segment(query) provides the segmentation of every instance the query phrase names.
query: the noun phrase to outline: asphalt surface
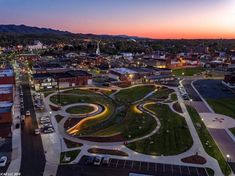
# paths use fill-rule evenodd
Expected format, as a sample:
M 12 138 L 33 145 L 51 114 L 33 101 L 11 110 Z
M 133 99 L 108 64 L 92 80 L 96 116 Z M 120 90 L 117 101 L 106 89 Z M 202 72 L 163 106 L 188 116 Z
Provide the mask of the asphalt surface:
M 37 128 L 37 124 L 36 117 L 31 96 L 30 89 L 28 82 L 28 78 L 26 77 L 24 81 L 22 86 L 23 94 L 24 106 L 24 110 L 20 113 L 25 114 L 26 110 L 30 110 L 31 115 L 30 117 L 26 117 L 25 120 L 24 124 L 22 124 L 22 130 L 21 134 L 22 142 L 22 159 L 21 163 L 20 172 L 22 176 L 39 176 L 43 175 L 44 170 L 45 166 L 45 157 L 42 142 L 40 135 L 35 135 L 34 133 L 34 129 Z
M 5 167 L 0 167 L 0 173 L 6 173 L 7 170 L 11 160 L 12 144 L 12 138 L 8 138 L 0 147 L 0 157 L 3 156 L 7 156 L 7 163 Z
M 223 81 L 221 80 L 197 80 L 199 81 L 195 81 L 194 84 L 195 87 L 205 99 L 222 99 L 231 98 L 235 98 L 235 94 L 224 86 L 221 82 Z
M 235 100 L 235 94 L 225 87 L 221 82 L 223 80 L 211 80 L 207 79 L 209 80 L 199 80 L 194 82 L 194 86 L 203 97 L 203 98 L 208 99 L 229 99 L 234 98 Z M 216 142 L 225 157 L 228 153 L 230 155 L 230 159 L 229 164 L 234 173 L 235 171 L 235 144 L 234 142 L 224 129 L 208 129 L 213 138 Z M 189 96 L 196 95 L 193 91 L 189 91 Z M 188 85 L 186 92 L 190 89 Z M 196 108 L 199 113 L 201 111 L 198 111 L 198 108 Z M 188 83 L 191 81 L 187 81 Z
M 195 90 L 192 88 L 191 83 L 193 80 L 183 80 L 182 83 L 183 84 L 185 89 L 189 96 L 193 101 L 203 101 L 201 99 Z
M 112 176 L 128 176 L 130 172 L 131 173 L 138 173 L 159 176 L 206 176 L 208 175 L 205 169 L 204 168 L 196 167 L 191 167 L 175 165 L 163 164 L 159 164 L 155 163 L 145 162 L 126 160 L 110 159 L 109 165 L 105 165 L 97 166 L 84 164 L 87 158 L 87 156 L 83 156 L 79 163 L 75 165 L 63 165 L 59 166 L 57 173 L 57 176 L 62 176 L 66 175 L 73 176 Z

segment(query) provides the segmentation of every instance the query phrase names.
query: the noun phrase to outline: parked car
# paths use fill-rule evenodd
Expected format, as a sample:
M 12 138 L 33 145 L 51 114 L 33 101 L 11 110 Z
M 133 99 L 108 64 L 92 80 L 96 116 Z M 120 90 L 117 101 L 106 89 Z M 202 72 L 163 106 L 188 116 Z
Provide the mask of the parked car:
M 110 160 L 109 157 L 103 157 L 102 164 L 103 165 L 108 165 Z
M 2 167 L 6 166 L 7 158 L 6 156 L 2 156 L 0 159 L 0 167 Z
M 43 124 L 50 123 L 51 122 L 50 119 L 43 119 L 45 120 L 40 120 L 40 123 Z
M 93 164 L 97 166 L 99 166 L 101 164 L 102 158 L 101 156 L 96 156 L 94 160 L 94 163 Z
M 24 122 L 25 120 L 25 115 L 21 115 L 21 122 Z
M 39 120 L 43 120 L 41 121 L 45 120 L 49 120 L 51 119 L 47 116 L 43 116 L 39 118 L 41 119 Z
M 36 134 L 34 135 L 39 135 L 40 134 L 40 130 L 39 129 L 35 129 L 34 133 Z
M 41 126 L 44 128 L 53 128 L 53 125 L 50 123 L 46 123 Z
M 46 134 L 53 133 L 54 131 L 54 129 L 52 128 L 45 128 L 47 129 L 43 129 L 43 132 Z
M 95 157 L 91 156 L 88 156 L 88 157 L 85 162 L 85 164 L 92 164 L 94 161 Z
M 30 111 L 28 111 L 30 110 L 26 111 L 26 116 L 30 116 Z

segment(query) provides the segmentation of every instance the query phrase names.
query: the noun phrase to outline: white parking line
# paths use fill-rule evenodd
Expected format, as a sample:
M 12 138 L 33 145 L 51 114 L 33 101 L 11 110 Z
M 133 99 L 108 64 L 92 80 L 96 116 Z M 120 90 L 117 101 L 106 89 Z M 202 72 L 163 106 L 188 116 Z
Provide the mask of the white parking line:
M 116 167 L 116 169 L 119 161 L 119 160 L 117 160 Z
M 124 160 L 124 163 L 123 168 L 125 168 L 126 160 Z
M 131 161 L 132 162 L 131 166 L 131 170 L 133 167 L 133 163 L 135 162 Z

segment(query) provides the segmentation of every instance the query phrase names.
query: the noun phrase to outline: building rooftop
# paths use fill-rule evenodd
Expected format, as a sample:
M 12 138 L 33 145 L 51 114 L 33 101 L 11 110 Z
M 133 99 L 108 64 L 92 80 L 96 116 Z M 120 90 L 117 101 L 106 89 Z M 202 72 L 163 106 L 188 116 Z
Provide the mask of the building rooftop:
M 90 76 L 92 75 L 87 72 L 82 70 L 71 70 L 67 72 L 69 74 L 75 76 Z
M 77 70 L 71 70 L 69 71 L 57 73 L 43 73 L 33 74 L 33 78 L 36 79 L 54 78 L 56 79 L 57 78 L 67 78 L 81 76 L 90 76 L 92 75 L 86 72 L 87 71 Z
M 45 70 L 50 69 L 64 69 L 64 67 L 57 63 L 46 63 L 48 64 L 34 65 L 33 68 L 36 69 L 41 69 Z
M 110 69 L 120 74 L 136 74 L 137 72 L 133 70 L 126 68 L 113 68 L 115 69 Z

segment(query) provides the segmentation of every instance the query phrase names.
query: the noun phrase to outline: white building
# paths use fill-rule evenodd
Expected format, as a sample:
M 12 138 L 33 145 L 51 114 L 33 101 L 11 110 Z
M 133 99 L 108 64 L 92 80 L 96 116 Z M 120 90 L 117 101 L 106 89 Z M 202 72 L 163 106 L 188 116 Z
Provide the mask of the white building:
M 32 51 L 33 50 L 37 50 L 44 49 L 47 47 L 43 45 L 40 41 L 36 41 L 34 45 L 28 45 L 27 48 Z

